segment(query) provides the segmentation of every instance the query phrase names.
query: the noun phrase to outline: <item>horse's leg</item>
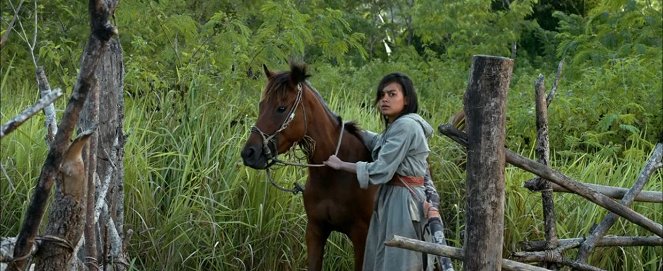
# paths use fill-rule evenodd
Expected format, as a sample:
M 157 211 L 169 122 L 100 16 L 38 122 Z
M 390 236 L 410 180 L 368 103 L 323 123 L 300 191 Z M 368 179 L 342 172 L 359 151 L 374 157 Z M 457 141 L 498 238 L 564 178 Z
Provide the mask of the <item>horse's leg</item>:
M 363 267 L 363 262 L 367 235 L 368 227 L 365 223 L 355 223 L 355 225 L 352 229 L 349 236 L 353 244 L 354 256 L 354 261 L 355 271 L 361 271 Z
M 330 231 L 324 228 L 318 224 L 313 222 L 314 221 L 309 220 L 307 224 L 306 233 L 307 256 L 308 266 L 308 271 L 318 271 L 322 270 L 322 265 L 325 245 L 326 241 L 330 234 Z

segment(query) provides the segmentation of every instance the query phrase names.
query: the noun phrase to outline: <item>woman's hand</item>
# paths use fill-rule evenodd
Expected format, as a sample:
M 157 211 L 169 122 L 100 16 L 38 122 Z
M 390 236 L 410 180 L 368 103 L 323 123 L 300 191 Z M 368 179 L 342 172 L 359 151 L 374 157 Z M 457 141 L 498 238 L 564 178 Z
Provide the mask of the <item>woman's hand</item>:
M 438 209 L 434 207 L 427 201 L 425 201 L 424 204 L 424 211 L 426 214 L 426 218 L 429 219 L 435 217 L 440 218 L 440 214 Z
M 323 162 L 325 165 L 337 170 L 341 169 L 341 168 L 343 165 L 343 161 L 339 159 L 336 155 L 331 155 L 328 159 L 328 160 Z

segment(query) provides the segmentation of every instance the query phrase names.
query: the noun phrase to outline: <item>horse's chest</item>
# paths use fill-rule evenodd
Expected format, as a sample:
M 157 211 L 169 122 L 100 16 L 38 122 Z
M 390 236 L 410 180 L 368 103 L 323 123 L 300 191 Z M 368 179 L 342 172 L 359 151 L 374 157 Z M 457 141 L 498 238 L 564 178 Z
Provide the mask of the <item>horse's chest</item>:
M 345 225 L 353 220 L 353 206 L 347 202 L 341 201 L 332 197 L 317 197 L 317 199 L 307 201 L 305 198 L 305 208 L 309 219 L 325 222 L 330 225 L 339 227 Z

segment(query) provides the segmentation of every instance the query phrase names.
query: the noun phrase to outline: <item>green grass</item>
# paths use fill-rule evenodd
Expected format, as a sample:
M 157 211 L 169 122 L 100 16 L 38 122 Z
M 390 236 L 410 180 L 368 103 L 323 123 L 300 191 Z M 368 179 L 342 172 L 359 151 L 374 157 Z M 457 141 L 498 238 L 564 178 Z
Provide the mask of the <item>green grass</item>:
M 225 89 L 232 89 L 234 82 L 222 83 L 220 87 L 203 86 L 193 79 L 186 93 L 173 90 L 147 94 L 140 98 L 126 98 L 125 132 L 129 135 L 125 149 L 125 226 L 135 232 L 127 249 L 134 269 L 142 270 L 305 270 L 305 252 L 304 235 L 306 224 L 301 195 L 293 195 L 276 190 L 267 182 L 266 173 L 244 167 L 239 154 L 254 122 L 262 81 L 242 83 L 243 88 L 253 89 L 236 93 Z M 2 174 L 0 181 L 2 204 L 0 215 L 0 235 L 17 235 L 22 217 L 46 154 L 43 121 L 39 114 L 0 142 L 2 164 L 9 178 Z M 634 140 L 632 145 L 623 146 L 632 154 L 617 156 L 610 152 L 583 153 L 571 151 L 552 151 L 551 162 L 553 167 L 580 181 L 615 186 L 629 187 L 633 184 L 653 145 L 643 140 Z M 442 215 L 446 225 L 449 244 L 459 247 L 463 244 L 465 193 L 464 150 L 437 132 L 430 141 L 432 170 L 442 199 Z M 523 188 L 522 184 L 535 176 L 511 166 L 505 168 L 506 190 L 504 256 L 518 250 L 518 241 L 542 240 L 544 235 L 540 196 Z M 332 109 L 348 120 L 358 121 L 362 127 L 378 132 L 383 128 L 374 111 L 360 106 L 361 102 L 372 103 L 372 83 L 363 82 L 365 90 L 345 84 L 330 88 L 323 75 L 311 78 Z M 577 195 L 555 194 L 558 238 L 571 238 L 585 236 L 594 224 L 600 222 L 607 212 Z M 661 247 L 636 247 L 632 248 L 597 248 L 590 259 L 591 264 L 609 270 L 654 270 L 660 266 Z M 351 244 L 344 235 L 333 233 L 327 245 L 325 270 L 350 270 L 353 263 Z M 34 96 L 26 90 L 30 84 L 26 82 L 7 83 L 3 81 L 2 93 L 17 93 L 9 101 L 6 95 L 1 95 L 3 122 L 27 106 Z M 460 107 L 458 99 L 430 99 L 422 99 L 422 111 L 429 112 L 427 119 L 435 129 Z M 282 167 L 272 173 L 281 185 L 289 186 L 295 181 L 303 183 L 306 177 L 305 168 Z M 652 235 L 644 229 L 620 219 L 608 233 L 615 235 Z M 663 221 L 661 204 L 635 203 L 633 208 L 657 222 Z M 663 178 L 660 171 L 648 183 L 645 190 L 662 191 Z M 385 67 L 372 67 L 357 72 L 366 77 L 379 78 L 371 69 L 382 71 Z M 528 157 L 534 157 L 532 149 L 517 150 Z M 18 88 L 22 91 L 8 90 L 9 86 Z

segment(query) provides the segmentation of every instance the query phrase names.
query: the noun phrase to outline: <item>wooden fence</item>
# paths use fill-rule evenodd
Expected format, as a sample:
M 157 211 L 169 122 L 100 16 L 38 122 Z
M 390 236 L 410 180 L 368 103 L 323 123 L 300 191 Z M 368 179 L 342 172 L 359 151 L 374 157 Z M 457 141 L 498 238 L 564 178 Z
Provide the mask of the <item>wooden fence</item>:
M 474 56 L 472 63 L 468 88 L 465 95 L 464 108 L 467 134 L 449 124 L 440 125 L 437 131 L 467 148 L 467 182 L 466 231 L 463 249 L 426 243 L 398 236 L 387 242 L 388 246 L 399 247 L 463 260 L 464 270 L 546 270 L 563 264 L 577 270 L 603 270 L 587 264 L 587 260 L 593 249 L 598 246 L 663 246 L 663 226 L 628 207 L 634 201 L 663 203 L 663 193 L 655 191 L 642 191 L 646 183 L 655 172 L 662 167 L 663 141 L 656 144 L 653 153 L 641 171 L 634 185 L 630 189 L 588 184 L 573 179 L 547 166 L 549 156 L 547 109 L 553 99 L 564 62 L 559 63 L 556 79 L 550 92 L 546 98 L 543 75 L 539 76 L 535 84 L 537 122 L 537 161 L 526 158 L 504 147 L 504 106 L 511 73 L 512 59 L 488 56 Z M 544 216 L 545 240 L 522 242 L 522 251 L 510 255 L 512 260 L 502 259 L 504 199 L 504 161 L 527 171 L 536 174 L 538 178 L 525 182 L 524 186 L 532 191 L 541 192 Z M 553 192 L 567 192 L 574 193 L 610 211 L 603 220 L 589 235 L 582 238 L 558 239 L 556 234 Z M 604 237 L 610 227 L 614 224 L 619 216 L 656 234 L 652 236 L 616 236 Z M 563 251 L 578 248 L 577 259 L 564 258 Z M 543 263 L 543 267 L 524 264 L 527 262 Z M 462 252 L 472 251 L 471 256 Z

